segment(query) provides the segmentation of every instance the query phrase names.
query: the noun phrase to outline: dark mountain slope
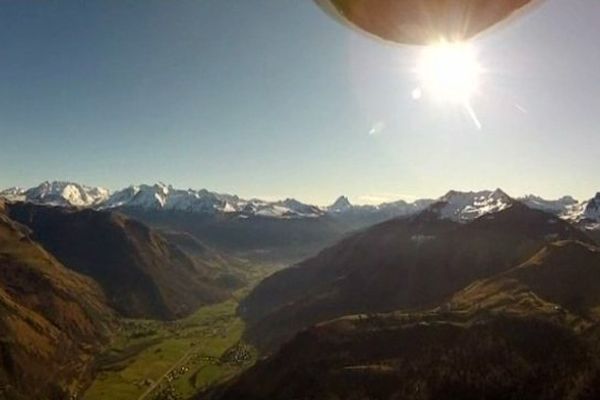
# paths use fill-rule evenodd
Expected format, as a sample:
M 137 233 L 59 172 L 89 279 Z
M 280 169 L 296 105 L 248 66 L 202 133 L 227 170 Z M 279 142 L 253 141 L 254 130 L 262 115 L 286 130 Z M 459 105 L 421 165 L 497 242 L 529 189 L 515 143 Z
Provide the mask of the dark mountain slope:
M 348 400 L 386 399 L 419 400 L 470 400 L 489 399 L 494 400 L 517 399 L 555 400 L 560 399 L 591 400 L 600 395 L 600 376 L 597 359 L 598 354 L 588 338 L 576 334 L 568 328 L 544 319 L 501 316 L 463 320 L 437 316 L 405 316 L 390 315 L 364 318 L 346 318 L 311 328 L 299 334 L 274 356 L 260 362 L 227 386 L 201 398 L 205 399 L 234 400 L 343 399 Z
M 596 321 L 600 320 L 600 249 L 585 243 L 570 241 L 551 243 L 525 263 L 502 274 L 472 284 L 455 295 L 450 303 L 452 309 L 470 309 L 474 307 L 491 310 L 503 309 L 528 314 L 534 303 L 538 309 L 545 303 L 547 308 L 557 308 L 589 320 Z
M 490 278 L 478 281 L 455 294 L 449 302 L 431 311 L 423 312 L 349 316 L 315 326 L 300 333 L 273 356 L 259 363 L 230 384 L 214 391 L 209 398 L 224 400 L 234 399 L 245 400 L 306 398 L 317 399 L 526 399 L 596 399 L 600 394 L 600 333 L 598 326 L 600 298 L 600 249 L 589 244 L 575 241 L 563 241 L 549 244 L 523 264 Z
M 82 276 L 62 266 L 57 260 L 29 238 L 27 229 L 14 222 L 0 212 L 0 321 L 0 398 L 64 399 L 69 397 L 68 393 L 74 392 L 89 379 L 92 356 L 107 339 L 115 324 L 113 315 L 99 286 L 90 279 Z
M 307 326 L 344 315 L 359 313 L 386 312 L 402 308 L 414 308 L 434 306 L 477 279 L 493 276 L 525 261 L 548 242 L 560 239 L 575 239 L 584 242 L 592 242 L 585 234 L 563 221 L 544 212 L 530 209 L 518 202 L 495 214 L 486 215 L 466 224 L 460 224 L 438 218 L 435 207 L 414 217 L 389 221 L 354 235 L 314 257 L 291 268 L 275 274 L 258 285 L 241 305 L 240 312 L 250 323 L 248 338 L 263 348 L 272 348 Z
M 33 238 L 40 243 L 66 266 L 97 281 L 105 292 L 111 305 L 124 316 L 169 319 L 188 314 L 201 305 L 224 300 L 229 292 L 214 280 L 218 277 L 204 264 L 195 262 L 177 247 L 143 224 L 117 213 L 42 206 L 20 203 L 8 205 L 7 212 L 13 219 L 29 227 L 32 231 Z

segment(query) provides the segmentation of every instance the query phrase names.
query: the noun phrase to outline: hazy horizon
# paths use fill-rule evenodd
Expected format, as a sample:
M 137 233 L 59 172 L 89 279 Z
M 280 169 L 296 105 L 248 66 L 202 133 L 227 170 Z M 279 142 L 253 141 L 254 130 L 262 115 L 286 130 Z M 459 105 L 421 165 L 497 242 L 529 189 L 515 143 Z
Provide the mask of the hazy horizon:
M 3 5 L 0 11 L 1 62 L 0 119 L 0 187 L 30 187 L 46 180 L 64 180 L 116 189 L 136 183 L 164 182 L 178 188 L 193 188 L 267 199 L 296 198 L 307 203 L 327 205 L 343 194 L 356 204 L 438 197 L 450 190 L 502 189 L 514 197 L 530 193 L 553 199 L 568 195 L 584 201 L 600 190 L 597 174 L 600 138 L 597 131 L 600 120 L 600 54 L 593 51 L 600 33 L 595 17 L 600 11 L 600 3 L 583 0 L 571 1 L 549 0 L 523 17 L 473 42 L 485 71 L 479 92 L 471 103 L 482 125 L 480 130 L 460 108 L 411 97 L 417 83 L 413 71 L 422 50 L 418 47 L 385 45 L 339 25 L 310 2 L 286 2 L 267 0 L 249 2 L 210 0 L 200 1 L 126 3 L 78 2 L 45 3 L 22 1 Z
M 224 195 L 236 195 L 243 199 L 249 200 L 253 199 L 276 202 L 292 198 L 306 204 L 310 204 L 322 207 L 326 207 L 331 205 L 341 197 L 346 197 L 354 205 L 378 205 L 402 200 L 410 203 L 419 200 L 433 200 L 441 198 L 451 191 L 466 192 L 477 192 L 501 190 L 511 197 L 517 199 L 531 195 L 535 196 L 542 197 L 535 193 L 522 193 L 520 194 L 510 193 L 500 188 L 471 188 L 459 189 L 451 188 L 442 193 L 432 196 L 418 197 L 407 194 L 384 193 L 367 196 L 360 196 L 353 198 L 342 193 L 335 197 L 324 203 L 313 203 L 306 201 L 300 197 L 295 197 L 283 195 L 249 196 L 242 196 L 234 192 L 224 192 L 205 187 L 177 187 L 172 185 L 167 182 L 151 182 L 133 183 L 124 187 L 110 188 L 100 185 L 88 185 L 84 182 L 75 182 L 64 180 L 47 180 L 31 187 L 15 186 L 4 188 L 0 188 L 0 190 L 13 189 L 20 189 L 25 190 L 33 188 L 45 183 L 52 183 L 56 182 L 65 183 L 74 183 L 90 187 L 98 187 L 109 190 L 111 194 L 131 186 L 140 186 L 144 185 L 148 186 L 161 185 L 171 187 L 175 190 L 203 190 Z M 568 194 L 555 198 L 545 198 L 545 200 L 559 200 L 563 197 L 569 196 L 580 202 L 588 201 L 590 198 L 577 198 Z

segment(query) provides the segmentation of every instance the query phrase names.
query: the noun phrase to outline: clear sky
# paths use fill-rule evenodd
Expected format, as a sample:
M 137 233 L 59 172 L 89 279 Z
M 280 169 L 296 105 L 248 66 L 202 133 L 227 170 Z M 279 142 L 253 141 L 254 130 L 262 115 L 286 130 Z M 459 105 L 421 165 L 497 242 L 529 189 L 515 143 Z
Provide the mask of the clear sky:
M 204 188 L 249 197 L 295 197 L 304 201 L 327 205 L 342 193 L 357 203 L 403 198 L 436 197 L 451 189 L 503 188 L 513 196 L 531 192 L 552 198 L 568 193 L 585 200 L 600 188 L 600 0 L 552 0 L 509 25 L 480 37 L 474 44 L 486 72 L 472 104 L 483 126 L 479 130 L 460 108 L 411 98 L 417 84 L 413 70 L 422 50 L 417 47 L 390 46 L 373 40 L 335 22 L 308 0 L 48 1 L 4 0 L 0 7 L 0 187 L 34 185 L 44 180 L 69 180 L 116 189 L 134 183 L 163 181 L 178 187 Z

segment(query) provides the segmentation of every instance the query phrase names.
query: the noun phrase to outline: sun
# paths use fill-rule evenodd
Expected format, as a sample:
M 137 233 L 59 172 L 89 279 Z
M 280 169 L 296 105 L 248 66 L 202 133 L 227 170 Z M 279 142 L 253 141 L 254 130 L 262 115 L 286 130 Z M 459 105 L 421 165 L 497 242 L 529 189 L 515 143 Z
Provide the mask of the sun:
M 479 87 L 482 69 L 473 46 L 464 42 L 451 42 L 441 41 L 424 48 L 416 68 L 416 72 L 421 86 L 412 95 L 419 98 L 423 95 L 431 96 L 435 99 L 445 102 L 465 104 L 469 104 L 471 99 Z

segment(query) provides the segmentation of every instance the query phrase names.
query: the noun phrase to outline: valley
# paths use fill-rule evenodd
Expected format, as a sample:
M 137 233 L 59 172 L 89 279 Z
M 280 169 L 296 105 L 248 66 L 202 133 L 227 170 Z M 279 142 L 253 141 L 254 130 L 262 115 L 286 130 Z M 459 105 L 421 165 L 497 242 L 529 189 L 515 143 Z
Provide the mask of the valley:
M 117 400 L 140 399 L 183 399 L 188 398 L 199 391 L 204 390 L 236 374 L 253 363 L 256 356 L 251 348 L 240 343 L 244 324 L 235 314 L 237 303 L 232 300 L 213 306 L 203 307 L 186 319 L 166 323 L 158 321 L 125 320 L 114 343 L 98 357 L 96 368 L 98 372 L 95 380 L 82 398 L 86 400 L 99 400 L 109 398 Z
M 272 271 L 271 267 L 254 266 L 249 272 L 249 286 L 234 293 L 232 298 L 221 303 L 202 307 L 186 318 L 167 322 L 154 320 L 128 319 L 123 320 L 111 345 L 98 356 L 95 365 L 96 379 L 80 397 L 84 400 L 99 400 L 109 398 L 117 400 L 154 400 L 187 399 L 199 392 L 207 390 L 237 375 L 255 363 L 258 352 L 242 338 L 246 323 L 237 315 L 239 299 L 243 298 L 253 286 Z

